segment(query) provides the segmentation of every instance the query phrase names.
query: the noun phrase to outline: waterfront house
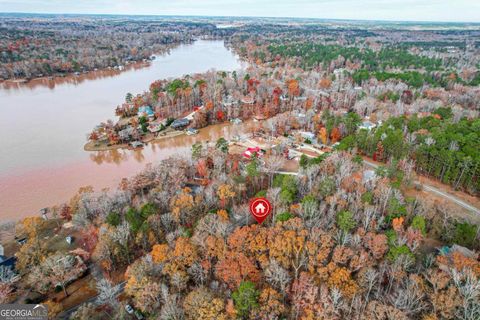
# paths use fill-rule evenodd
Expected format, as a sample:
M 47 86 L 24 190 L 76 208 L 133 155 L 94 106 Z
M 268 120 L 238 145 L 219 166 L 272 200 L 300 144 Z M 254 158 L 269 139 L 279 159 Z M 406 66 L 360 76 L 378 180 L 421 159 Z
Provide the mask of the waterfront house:
M 15 268 L 16 258 L 15 256 L 7 257 L 3 255 L 0 255 L 0 267 L 9 268 L 12 270 L 16 269 Z
M 165 118 L 160 120 L 152 121 L 149 123 L 148 130 L 152 133 L 158 132 L 165 128 L 166 122 Z
M 156 124 L 151 124 L 148 126 L 148 130 L 152 133 L 154 133 L 158 132 L 162 130 L 162 124 L 160 123 L 154 123 Z
M 154 112 L 150 106 L 143 106 L 139 108 L 137 113 L 138 117 L 140 117 L 144 116 L 148 118 L 152 118 L 155 116 Z
M 180 118 L 182 119 L 176 119 L 176 120 L 172 122 L 171 126 L 172 128 L 177 130 L 182 129 L 189 125 L 190 122 L 191 121 L 185 118 Z
M 136 129 L 131 126 L 127 126 L 126 128 L 118 132 L 118 134 L 120 138 L 120 140 L 125 141 L 131 140 L 130 139 L 134 131 Z

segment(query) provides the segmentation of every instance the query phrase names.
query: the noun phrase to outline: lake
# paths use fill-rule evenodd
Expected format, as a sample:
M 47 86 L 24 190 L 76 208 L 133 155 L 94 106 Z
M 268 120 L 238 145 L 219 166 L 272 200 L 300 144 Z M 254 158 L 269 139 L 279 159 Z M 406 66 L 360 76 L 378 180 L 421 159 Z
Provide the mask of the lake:
M 91 185 L 97 190 L 116 187 L 122 178 L 131 176 L 142 169 L 146 163 L 155 162 L 170 156 L 188 153 L 192 144 L 201 140 L 215 140 L 222 136 L 228 137 L 236 133 L 237 128 L 224 124 L 202 129 L 199 135 L 175 137 L 148 144 L 143 151 L 119 150 L 104 152 L 87 152 L 83 150 L 87 135 L 95 125 L 108 119 L 115 119 L 114 108 L 123 102 L 127 91 L 135 94 L 147 90 L 151 82 L 164 78 L 179 77 L 185 74 L 203 72 L 211 69 L 231 71 L 242 67 L 238 57 L 225 47 L 223 41 L 212 41 L 200 40 L 190 45 L 182 45 L 171 50 L 169 55 L 158 56 L 147 66 L 136 65 L 121 73 L 113 70 L 102 71 L 52 80 L 37 80 L 26 84 L 0 85 L 0 213 L 1 222 L 16 220 L 29 215 L 36 215 L 40 209 L 67 201 L 83 186 Z

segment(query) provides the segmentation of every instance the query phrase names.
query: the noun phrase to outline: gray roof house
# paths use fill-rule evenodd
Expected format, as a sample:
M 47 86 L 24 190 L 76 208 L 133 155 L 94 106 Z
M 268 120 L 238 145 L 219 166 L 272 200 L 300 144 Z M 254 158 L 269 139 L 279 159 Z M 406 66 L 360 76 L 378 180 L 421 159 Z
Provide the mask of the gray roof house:
M 171 127 L 175 129 L 179 129 L 188 126 L 190 122 L 190 120 L 183 118 L 182 119 L 178 119 L 172 122 Z

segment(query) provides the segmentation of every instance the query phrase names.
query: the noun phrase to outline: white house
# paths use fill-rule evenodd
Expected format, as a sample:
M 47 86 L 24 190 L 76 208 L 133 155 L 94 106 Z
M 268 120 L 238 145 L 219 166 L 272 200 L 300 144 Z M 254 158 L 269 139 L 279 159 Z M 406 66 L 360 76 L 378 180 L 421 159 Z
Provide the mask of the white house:
M 307 139 L 311 141 L 312 142 L 314 142 L 316 139 L 316 137 L 314 133 L 310 132 L 302 132 L 304 131 L 300 132 L 299 133 L 303 139 Z

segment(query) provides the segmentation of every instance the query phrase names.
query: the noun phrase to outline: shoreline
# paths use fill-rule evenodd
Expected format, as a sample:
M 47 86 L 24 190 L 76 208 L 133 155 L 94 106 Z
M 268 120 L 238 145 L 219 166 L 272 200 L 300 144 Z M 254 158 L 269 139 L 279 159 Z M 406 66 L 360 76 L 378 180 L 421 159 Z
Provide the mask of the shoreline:
M 95 142 L 89 141 L 84 146 L 84 150 L 88 152 L 104 151 L 108 151 L 120 149 L 134 150 L 140 148 L 133 148 L 125 143 L 113 145 L 108 145 L 102 144 L 98 146 L 95 146 Z M 148 136 L 140 140 L 142 143 L 146 144 L 150 142 L 160 141 L 166 139 L 176 137 L 183 135 L 186 135 L 184 131 L 171 131 L 163 135 L 152 136 Z
M 90 80 L 98 78 L 112 77 L 131 70 L 148 67 L 152 62 L 154 60 L 143 61 L 139 60 L 125 65 L 120 68 L 110 67 L 94 70 L 89 70 L 76 74 L 74 72 L 62 74 L 50 75 L 28 79 L 24 78 L 16 79 L 4 79 L 0 81 L 0 85 L 7 89 L 10 87 L 21 86 L 34 86 L 41 85 L 48 86 L 48 83 L 58 83 L 59 84 L 66 81 L 74 80 L 81 81 Z
M 132 60 L 122 65 L 112 66 L 102 68 L 85 70 L 78 72 L 72 72 L 60 73 L 48 75 L 44 75 L 40 77 L 26 78 L 0 79 L 0 85 L 8 88 L 10 86 L 19 86 L 23 85 L 27 86 L 32 85 L 48 85 L 43 82 L 53 81 L 52 82 L 71 79 L 78 79 L 82 81 L 86 80 L 93 75 L 96 78 L 100 78 L 114 76 L 130 70 L 148 67 L 154 61 L 160 56 L 169 55 L 171 50 L 182 45 L 188 45 L 193 43 L 198 40 L 196 39 L 191 42 L 182 42 L 174 44 L 167 44 L 163 50 L 153 53 L 154 59 L 148 59 Z M 110 73 L 112 74 L 105 74 Z
M 18 109 L 29 111 L 22 115 L 22 120 L 34 125 L 22 131 L 32 144 L 5 144 L 5 147 L 15 146 L 13 152 L 9 152 L 3 160 L 3 169 L 11 168 L 0 175 L 0 212 L 5 222 L 37 213 L 39 209 L 64 202 L 76 194 L 80 187 L 91 185 L 96 191 L 105 188 L 115 189 L 122 178 L 129 177 L 143 169 L 147 163 L 151 163 L 164 158 L 188 152 L 192 143 L 201 140 L 215 140 L 224 134 L 221 126 L 201 130 L 199 135 L 184 135 L 180 132 L 173 135 L 152 137 L 153 142 L 141 149 L 130 150 L 123 146 L 104 147 L 108 151 L 86 152 L 83 147 L 87 142 L 84 135 L 92 129 L 92 121 L 87 119 L 115 119 L 112 106 L 116 106 L 128 91 L 140 92 L 158 79 L 176 78 L 191 72 L 203 72 L 207 69 L 237 70 L 240 66 L 235 55 L 225 49 L 223 41 L 198 40 L 191 44 L 184 44 L 172 50 L 169 55 L 158 56 L 149 67 L 133 70 L 118 76 L 107 76 L 115 72 L 105 72 L 105 77 L 95 79 L 93 72 L 84 76 L 59 78 L 55 81 L 35 81 L 25 84 L 9 85 L 13 90 L 2 96 L 5 106 L 2 110 L 8 125 L 2 127 L 12 133 L 4 137 L 7 143 L 19 134 L 9 128 L 18 126 L 7 119 L 14 115 L 18 116 Z M 40 136 L 31 133 L 34 129 L 40 132 L 51 132 L 53 136 L 48 143 Z M 190 66 L 190 55 L 196 56 L 195 65 Z M 33 100 L 30 92 L 32 88 L 38 89 Z M 29 106 L 35 102 L 35 108 L 17 108 L 22 105 Z M 94 97 L 97 89 L 102 99 Z M 12 158 L 23 157 L 23 159 L 10 160 Z M 211 59 L 212 54 L 217 58 Z
M 174 138 L 182 136 L 187 137 L 193 137 L 199 135 L 197 134 L 190 136 L 185 133 L 185 130 L 176 130 L 169 127 L 156 135 L 148 134 L 140 140 L 142 143 L 147 144 L 147 143 L 161 141 L 170 138 Z M 137 150 L 143 148 L 133 148 L 127 143 L 118 144 L 109 146 L 105 144 L 102 144 L 98 146 L 94 146 L 94 142 L 90 141 L 85 144 L 83 150 L 89 152 L 104 151 L 108 151 L 121 149 L 126 150 Z M 229 121 L 225 121 L 208 125 L 202 128 L 198 129 L 199 133 L 206 130 L 210 130 L 215 127 L 219 126 L 224 127 L 234 126 L 240 128 L 247 128 L 252 125 L 253 121 L 252 119 L 246 119 L 243 123 L 239 124 L 233 124 Z M 166 133 L 162 135 L 161 132 Z
M 0 212 L 5 222 L 23 217 L 37 214 L 39 209 L 63 203 L 77 193 L 78 188 L 91 185 L 96 191 L 105 188 L 115 189 L 122 178 L 128 178 L 143 169 L 146 164 L 172 156 L 188 152 L 191 144 L 199 140 L 215 140 L 221 136 L 223 126 L 200 130 L 200 135 L 187 136 L 180 133 L 164 136 L 152 136 L 150 140 L 155 141 L 140 149 L 123 149 L 116 146 L 106 147 L 106 140 L 104 146 L 107 151 L 85 151 L 84 146 L 87 142 L 84 135 L 92 129 L 92 121 L 87 119 L 115 119 L 113 109 L 128 91 L 140 92 L 158 79 L 175 78 L 191 72 L 202 72 L 206 69 L 236 70 L 240 67 L 236 56 L 226 50 L 223 41 L 205 41 L 200 39 L 192 44 L 184 44 L 171 50 L 170 54 L 159 56 L 147 67 L 113 76 L 107 76 L 116 72 L 104 72 L 106 76 L 94 79 L 94 73 L 89 73 L 85 76 L 59 78 L 55 81 L 35 81 L 25 84 L 9 85 L 13 90 L 4 94 L 0 100 L 5 103 L 4 114 L 12 115 L 17 108 L 22 121 L 33 125 L 22 132 L 31 144 L 18 144 L 10 143 L 20 133 L 13 133 L 19 125 L 5 117 L 6 124 L 2 127 L 9 134 L 4 136 L 6 150 L 14 146 L 2 159 L 2 167 L 5 173 L 0 175 Z M 53 134 L 47 143 L 44 138 L 31 132 L 35 130 Z M 33 100 L 30 89 L 38 89 Z M 7 89 L 0 84 L 0 92 Z M 190 55 L 196 55 L 196 59 L 190 60 Z M 36 108 L 30 109 L 33 102 Z M 211 59 L 212 53 L 217 58 Z M 72 97 L 83 97 L 76 100 Z M 19 105 L 27 106 L 19 109 Z

